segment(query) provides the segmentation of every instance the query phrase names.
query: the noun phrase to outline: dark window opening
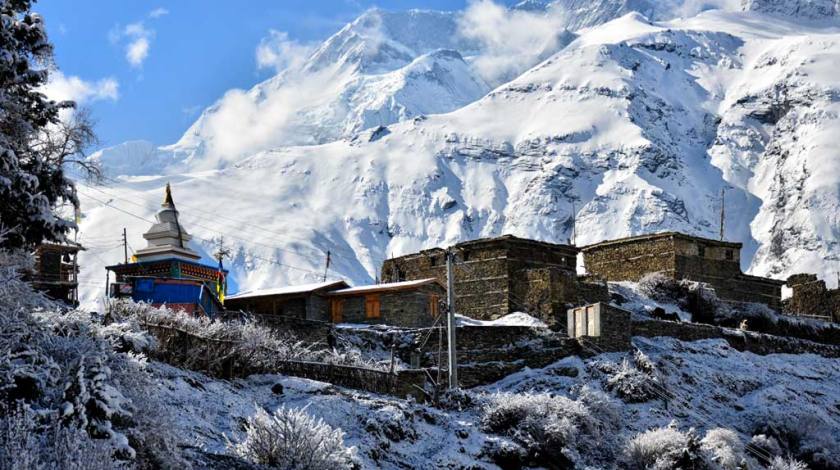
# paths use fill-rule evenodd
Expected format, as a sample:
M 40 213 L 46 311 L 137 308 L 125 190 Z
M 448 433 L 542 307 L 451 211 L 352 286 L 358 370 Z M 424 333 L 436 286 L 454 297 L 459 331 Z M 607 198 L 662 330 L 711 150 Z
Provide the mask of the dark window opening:
M 434 256 L 430 256 L 430 265 L 433 267 L 437 265 L 437 258 Z
M 470 252 L 467 250 L 463 250 L 462 253 L 462 257 L 464 262 L 469 261 L 470 257 Z
M 729 249 L 727 249 L 725 253 L 726 260 L 734 260 L 734 254 L 733 250 Z
M 704 245 L 698 245 L 698 253 L 699 257 L 703 258 L 706 256 L 705 247 Z

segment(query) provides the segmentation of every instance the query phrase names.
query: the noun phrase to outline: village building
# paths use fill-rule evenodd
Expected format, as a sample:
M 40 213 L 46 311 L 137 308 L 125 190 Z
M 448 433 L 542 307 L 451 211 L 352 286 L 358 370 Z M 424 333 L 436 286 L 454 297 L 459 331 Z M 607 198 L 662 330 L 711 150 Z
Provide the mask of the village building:
M 763 303 L 775 309 L 780 309 L 782 281 L 744 274 L 740 267 L 740 257 L 741 243 L 714 240 L 673 232 L 666 232 L 656 234 L 631 237 L 597 243 L 582 248 L 585 267 L 588 273 L 608 281 L 638 281 L 649 274 L 660 273 L 677 280 L 688 280 L 706 283 L 713 287 L 718 297 L 723 300 L 735 302 L 756 302 Z
M 828 289 L 824 280 L 820 280 L 815 274 L 798 274 L 788 277 L 787 286 L 791 288 L 792 294 L 785 302 L 784 313 L 826 321 L 840 323 L 840 288 Z
M 328 292 L 330 320 L 334 323 L 383 324 L 405 327 L 430 327 L 443 310 L 441 306 L 445 296 L 445 290 L 442 284 L 433 278 L 344 288 Z
M 347 283 L 339 280 L 285 287 L 262 289 L 242 292 L 226 297 L 225 306 L 228 310 L 248 312 L 272 323 L 280 323 L 284 320 L 301 320 L 330 321 L 328 292 L 349 287 Z
M 516 311 L 522 311 L 538 317 L 550 324 L 565 323 L 567 307 L 610 299 L 605 284 L 592 281 L 576 274 L 577 247 L 550 243 L 504 235 L 499 237 L 480 239 L 456 244 L 452 249 L 457 259 L 453 271 L 456 312 L 476 319 L 491 320 Z M 446 283 L 445 249 L 433 248 L 416 253 L 385 260 L 381 272 L 383 281 L 390 282 L 435 278 L 442 284 Z
M 78 252 L 85 249 L 80 245 L 72 242 L 64 243 L 43 243 L 37 246 L 34 252 L 34 263 L 32 271 L 26 276 L 34 288 L 44 293 L 47 297 L 64 303 L 70 306 L 78 306 L 78 281 L 79 267 L 77 261 Z
M 219 267 L 200 263 L 201 255 L 187 245 L 192 238 L 178 221 L 179 213 L 175 205 L 169 184 L 167 184 L 161 209 L 156 215 L 156 221 L 143 236 L 147 241 L 147 246 L 137 251 L 131 261 L 106 267 L 109 272 L 115 273 L 117 279 L 110 285 L 109 296 L 117 298 L 124 297 L 158 306 L 162 305 L 188 313 L 214 316 L 224 310 L 223 304 L 227 271 Z

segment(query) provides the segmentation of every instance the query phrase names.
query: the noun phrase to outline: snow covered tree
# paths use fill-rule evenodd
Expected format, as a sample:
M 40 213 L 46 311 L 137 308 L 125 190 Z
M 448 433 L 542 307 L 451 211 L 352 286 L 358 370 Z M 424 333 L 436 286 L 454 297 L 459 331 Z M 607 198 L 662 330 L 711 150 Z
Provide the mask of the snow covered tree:
M 1 246 L 23 246 L 35 244 L 45 240 L 60 240 L 74 224 L 60 218 L 55 212 L 56 206 L 63 202 L 77 203 L 72 182 L 65 176 L 61 162 L 50 148 L 37 144 L 47 132 L 56 131 L 50 126 L 58 126 L 60 110 L 74 107 L 74 103 L 51 101 L 38 89 L 47 83 L 49 69 L 52 64 L 53 48 L 47 37 L 44 22 L 41 16 L 31 11 L 32 0 L 0 0 L 0 201 L 0 225 L 10 230 Z

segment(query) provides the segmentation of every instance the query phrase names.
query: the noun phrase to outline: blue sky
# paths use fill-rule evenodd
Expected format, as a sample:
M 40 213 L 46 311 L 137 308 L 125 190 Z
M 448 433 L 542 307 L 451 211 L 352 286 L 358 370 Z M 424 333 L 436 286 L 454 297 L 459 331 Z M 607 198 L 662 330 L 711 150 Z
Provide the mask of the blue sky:
M 218 1 L 214 0 L 144 1 L 84 0 L 41 0 L 33 9 L 44 16 L 50 37 L 55 45 L 55 57 L 66 98 L 75 98 L 92 109 L 102 146 L 114 145 L 127 140 L 144 139 L 159 144 L 174 143 L 205 107 L 211 104 L 232 88 L 248 88 L 276 73 L 272 68 L 258 68 L 255 51 L 261 40 L 269 36 L 271 30 L 287 33 L 290 40 L 307 43 L 324 39 L 365 10 L 374 6 L 396 10 L 415 8 L 460 10 L 467 1 L 419 0 L 386 1 L 344 0 L 276 0 Z

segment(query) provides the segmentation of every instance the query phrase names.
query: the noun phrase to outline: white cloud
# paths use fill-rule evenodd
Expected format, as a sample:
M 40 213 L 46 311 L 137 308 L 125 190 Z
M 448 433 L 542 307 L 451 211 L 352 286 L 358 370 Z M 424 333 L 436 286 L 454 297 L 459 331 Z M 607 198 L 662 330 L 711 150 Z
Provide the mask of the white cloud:
M 169 10 L 165 8 L 161 7 L 158 7 L 150 12 L 148 15 L 151 18 L 158 18 L 166 15 L 169 14 Z
M 77 76 L 68 76 L 59 71 L 55 71 L 50 74 L 48 83 L 41 90 L 51 99 L 58 101 L 72 100 L 80 104 L 102 100 L 107 100 L 116 101 L 119 97 L 119 84 L 115 79 L 110 77 L 101 79 L 95 82 L 86 81 Z
M 142 21 L 129 24 L 123 28 L 116 26 L 108 33 L 109 41 L 113 44 L 118 44 L 125 40 L 124 46 L 126 59 L 133 68 L 140 68 L 149 55 L 151 42 L 155 34 L 154 30 L 147 27 Z
M 468 6 L 459 19 L 459 33 L 465 37 L 477 40 L 482 43 L 484 52 L 475 58 L 474 65 L 488 83 L 497 84 L 511 79 L 547 55 L 556 50 L 565 31 L 565 14 L 559 9 L 550 8 L 544 12 L 512 10 L 491 0 L 474 0 Z
M 256 57 L 258 68 L 273 68 L 278 72 L 291 68 L 296 69 L 301 66 L 311 53 L 314 48 L 310 45 L 302 44 L 294 40 L 290 40 L 287 33 L 270 29 L 268 36 L 262 39 L 256 49 Z

